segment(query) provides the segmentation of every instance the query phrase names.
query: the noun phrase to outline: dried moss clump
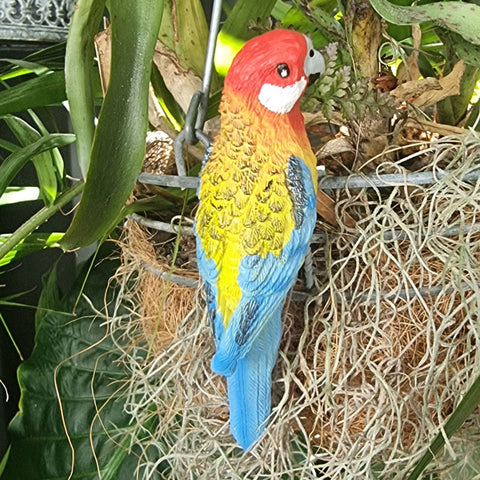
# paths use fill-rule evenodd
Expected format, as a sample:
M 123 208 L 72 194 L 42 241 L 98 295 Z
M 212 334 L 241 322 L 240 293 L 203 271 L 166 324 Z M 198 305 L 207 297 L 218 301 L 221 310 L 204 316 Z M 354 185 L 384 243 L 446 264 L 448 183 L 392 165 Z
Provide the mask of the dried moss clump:
M 358 479 L 381 478 L 404 478 L 480 370 L 478 302 L 480 295 L 480 226 L 479 182 L 466 182 L 461 179 L 480 164 L 480 141 L 474 133 L 465 137 L 445 138 L 418 152 L 419 168 L 440 175 L 437 183 L 428 186 L 398 185 L 383 189 L 338 190 L 336 201 L 339 219 L 346 213 L 356 220 L 356 228 L 342 226 L 336 232 L 325 232 L 320 223 L 313 247 L 313 261 L 316 292 L 300 303 L 294 295 L 285 311 L 283 340 L 274 374 L 273 411 L 265 435 L 250 453 L 241 452 L 228 431 L 228 410 L 224 379 L 212 373 L 210 366 L 214 345 L 200 290 L 167 282 L 168 273 L 195 278 L 192 237 L 181 237 L 183 265 L 172 264 L 167 243 L 132 222 L 128 222 L 123 239 L 124 262 L 119 277 L 124 286 L 123 297 L 139 320 L 127 324 L 116 318 L 113 325 L 131 339 L 131 348 L 125 352 L 125 364 L 131 373 L 128 408 L 136 422 L 132 434 L 142 450 L 139 460 L 143 478 L 153 478 L 155 471 L 162 471 L 162 478 L 233 479 L 325 478 Z M 479 424 L 479 417 L 472 417 L 458 438 L 463 442 Z M 385 159 L 379 169 L 407 173 L 405 168 Z M 450 458 L 437 460 L 436 469 L 448 467 Z M 446 169 L 454 173 L 440 179 Z M 163 279 L 152 274 L 163 270 Z

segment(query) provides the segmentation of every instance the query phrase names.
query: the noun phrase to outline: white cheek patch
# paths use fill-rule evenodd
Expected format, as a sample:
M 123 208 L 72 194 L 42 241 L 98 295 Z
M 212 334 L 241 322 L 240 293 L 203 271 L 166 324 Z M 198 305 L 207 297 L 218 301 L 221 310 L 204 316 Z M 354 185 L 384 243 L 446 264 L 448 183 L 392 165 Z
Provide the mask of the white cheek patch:
M 258 98 L 261 104 L 270 111 L 280 114 L 288 113 L 293 107 L 301 96 L 307 84 L 307 78 L 303 77 L 293 84 L 285 87 L 269 84 L 262 85 Z

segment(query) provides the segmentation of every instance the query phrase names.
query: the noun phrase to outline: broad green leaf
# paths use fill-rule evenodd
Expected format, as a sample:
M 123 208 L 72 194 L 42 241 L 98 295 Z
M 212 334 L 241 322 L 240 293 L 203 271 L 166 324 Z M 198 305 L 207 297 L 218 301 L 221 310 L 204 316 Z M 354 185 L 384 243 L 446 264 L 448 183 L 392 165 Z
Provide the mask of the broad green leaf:
M 7 157 L 0 166 L 0 196 L 2 195 L 7 187 L 26 162 L 36 155 L 56 147 L 61 147 L 73 143 L 75 140 L 75 136 L 71 134 L 49 134 L 51 135 L 41 137 L 36 141 L 18 150 Z
M 1 480 L 99 479 L 134 479 L 138 460 L 135 451 L 129 453 L 130 441 L 128 435 L 130 417 L 123 409 L 125 398 L 122 383 L 127 377 L 119 362 L 121 355 L 108 332 L 108 327 L 103 316 L 98 316 L 96 312 L 105 312 L 104 306 L 112 297 L 113 292 L 104 298 L 109 279 L 119 264 L 115 261 L 105 259 L 95 266 L 86 283 L 83 292 L 88 299 L 82 298 L 76 309 L 77 316 L 73 319 L 63 314 L 72 310 L 82 284 L 83 278 L 55 308 L 59 311 L 46 313 L 36 331 L 34 350 L 30 358 L 21 365 L 18 372 L 21 395 L 19 412 L 10 424 L 11 449 Z
M 38 187 L 28 186 L 20 187 L 22 186 L 10 186 L 6 188 L 4 194 L 0 198 L 0 206 L 19 203 L 24 202 L 34 201 L 40 199 L 40 190 Z
M 282 20 L 289 11 L 291 9 L 291 5 L 282 0 L 277 0 L 271 12 L 272 17 L 276 20 L 278 21 L 282 21 Z
M 440 36 L 444 42 L 448 41 L 452 43 L 455 51 L 459 58 L 469 65 L 477 67 L 480 67 L 480 46 L 474 45 L 465 40 L 462 36 L 453 32 L 446 32 L 446 34 Z
M 58 243 L 63 236 L 63 233 L 32 233 L 13 248 L 2 258 L 0 258 L 0 267 L 8 264 L 13 261 L 40 250 L 53 247 L 59 247 Z M 11 234 L 2 234 L 0 237 L 0 246 L 6 243 L 9 238 L 11 238 Z
M 472 384 L 443 427 L 443 431 L 439 432 L 433 440 L 423 456 L 417 463 L 413 470 L 406 480 L 415 480 L 419 478 L 423 471 L 428 465 L 437 453 L 442 449 L 445 444 L 445 437 L 450 439 L 454 433 L 459 429 L 470 414 L 477 408 L 480 403 L 480 374 Z
M 95 74 L 94 63 L 94 37 L 98 32 L 106 0 L 80 0 L 77 5 L 72 18 L 68 36 L 65 61 L 66 90 L 69 103 L 72 126 L 77 138 L 76 148 L 78 161 L 83 178 L 86 178 L 94 134 L 94 105 L 95 91 L 93 78 Z
M 476 45 L 480 45 L 480 7 L 474 4 L 460 1 L 452 1 L 438 2 L 426 5 L 409 7 L 397 6 L 386 0 L 369 0 L 377 13 L 390 23 L 401 25 L 406 25 L 417 24 L 428 21 L 459 34 L 466 40 Z
M 64 73 L 59 71 L 39 76 L 23 82 L 10 88 L 0 92 L 0 115 L 15 113 L 29 109 L 53 105 L 57 105 L 66 100 Z
M 153 53 L 163 10 L 163 2 L 156 0 L 138 0 L 134 2 L 127 0 L 118 0 L 111 3 L 110 13 L 112 50 L 111 67 L 111 79 L 100 114 L 93 145 L 85 190 L 77 212 L 70 227 L 61 243 L 63 248 L 67 250 L 88 245 L 106 236 L 115 225 L 121 210 L 132 190 L 144 159 L 147 124 L 148 91 Z
M 33 164 L 35 168 L 39 184 L 41 195 L 46 205 L 51 205 L 57 196 L 57 181 L 55 169 L 50 153 L 46 151 L 36 155 L 32 160 Z M 18 117 L 7 115 L 3 119 L 17 139 L 22 147 L 26 147 L 41 138 L 40 133 L 22 119 Z

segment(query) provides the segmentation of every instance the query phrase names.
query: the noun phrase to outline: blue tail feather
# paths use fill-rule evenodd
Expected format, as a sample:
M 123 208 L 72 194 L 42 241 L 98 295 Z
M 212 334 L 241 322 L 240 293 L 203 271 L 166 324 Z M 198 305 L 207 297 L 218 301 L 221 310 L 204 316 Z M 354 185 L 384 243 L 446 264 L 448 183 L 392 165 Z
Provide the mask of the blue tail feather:
M 254 341 L 251 348 L 243 358 L 239 358 L 234 373 L 227 378 L 228 393 L 230 412 L 230 430 L 241 447 L 246 451 L 257 440 L 264 431 L 266 422 L 271 410 L 271 401 L 272 371 L 276 361 L 281 332 L 281 305 L 265 324 L 261 333 Z

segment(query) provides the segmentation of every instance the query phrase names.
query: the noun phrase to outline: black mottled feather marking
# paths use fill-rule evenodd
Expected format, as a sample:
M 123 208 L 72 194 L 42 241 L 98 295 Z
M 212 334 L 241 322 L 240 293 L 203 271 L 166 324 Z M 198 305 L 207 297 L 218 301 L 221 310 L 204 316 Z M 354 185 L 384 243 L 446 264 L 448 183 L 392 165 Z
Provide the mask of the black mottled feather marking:
M 293 211 L 292 211 L 295 223 L 295 227 L 298 229 L 302 226 L 304 219 L 305 211 L 308 201 L 307 193 L 302 173 L 301 159 L 292 155 L 289 159 L 287 170 L 287 175 L 290 197 L 293 204 Z
M 210 157 L 212 149 L 212 148 L 211 144 L 206 150 L 204 156 L 202 160 L 202 164 L 201 167 L 203 168 L 206 164 Z
M 207 310 L 207 316 L 213 332 L 216 339 L 215 316 L 216 312 L 215 311 L 215 297 L 212 289 L 209 283 L 205 283 L 204 286 L 206 296 Z
M 240 346 L 244 345 L 248 339 L 248 334 L 252 326 L 256 316 L 259 306 L 256 300 L 250 300 L 242 306 L 241 316 L 239 322 L 239 327 L 238 331 L 235 336 L 236 343 Z

